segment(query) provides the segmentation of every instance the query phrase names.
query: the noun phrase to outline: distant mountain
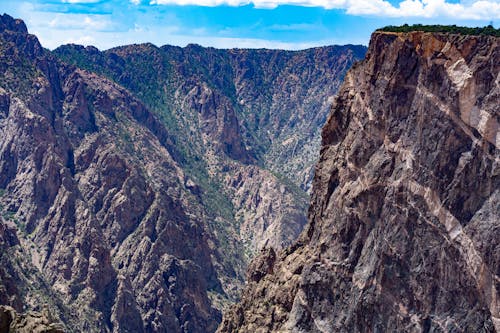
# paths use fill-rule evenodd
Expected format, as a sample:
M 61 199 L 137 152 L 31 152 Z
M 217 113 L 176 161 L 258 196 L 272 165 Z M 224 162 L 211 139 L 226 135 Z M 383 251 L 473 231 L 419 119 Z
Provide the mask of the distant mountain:
M 221 308 L 238 298 L 248 261 L 264 243 L 279 248 L 293 241 L 303 228 L 308 201 L 307 189 L 318 146 L 316 134 L 328 112 L 328 104 L 348 68 L 364 55 L 365 48 L 356 46 L 328 47 L 295 52 L 263 50 L 218 50 L 191 45 L 185 48 L 132 45 L 101 52 L 92 47 L 64 46 L 52 52 L 43 49 L 35 36 L 29 34 L 23 22 L 4 14 L 0 20 L 0 305 L 0 328 L 5 323 L 18 328 L 28 321 L 24 329 L 38 325 L 44 329 L 89 332 L 214 332 L 221 319 Z
M 239 303 L 226 313 L 218 332 L 500 332 L 500 320 L 500 38 L 492 36 L 419 31 L 405 32 L 386 31 L 373 33 L 366 58 L 349 71 L 335 101 L 322 134 L 322 148 L 314 179 L 308 224 L 296 244 L 278 253 L 270 248 L 251 264 L 248 284 Z
M 266 243 L 278 248 L 288 244 L 297 237 L 306 221 L 305 215 L 309 199 L 307 193 L 319 149 L 320 128 L 326 120 L 331 100 L 348 68 L 357 60 L 362 58 L 366 50 L 364 46 L 332 46 L 299 51 L 259 50 L 220 50 L 193 45 L 183 48 L 170 46 L 156 47 L 152 43 L 119 47 L 103 52 L 91 47 L 65 45 L 55 50 L 54 54 L 64 61 L 103 75 L 126 88 L 149 107 L 161 120 L 175 141 L 176 153 L 184 169 L 200 189 L 200 194 L 208 209 L 240 226 L 231 232 L 239 233 L 249 252 L 253 253 Z

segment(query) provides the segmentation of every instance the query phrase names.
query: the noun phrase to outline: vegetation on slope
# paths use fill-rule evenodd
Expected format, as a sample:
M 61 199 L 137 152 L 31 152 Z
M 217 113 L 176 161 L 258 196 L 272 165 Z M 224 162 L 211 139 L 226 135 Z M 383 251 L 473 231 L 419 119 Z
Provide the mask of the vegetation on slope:
M 387 26 L 376 30 L 378 31 L 391 32 L 411 32 L 415 31 L 448 33 L 468 35 L 488 35 L 498 37 L 500 37 L 500 29 L 497 29 L 490 25 L 483 27 L 467 27 L 452 25 L 427 25 L 417 24 L 411 25 L 405 24 L 401 26 Z

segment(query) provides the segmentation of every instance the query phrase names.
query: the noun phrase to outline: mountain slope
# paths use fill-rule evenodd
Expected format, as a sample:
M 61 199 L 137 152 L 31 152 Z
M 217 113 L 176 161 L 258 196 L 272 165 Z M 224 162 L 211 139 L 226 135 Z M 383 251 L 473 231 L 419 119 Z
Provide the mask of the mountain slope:
M 249 258 L 265 243 L 280 247 L 293 241 L 304 225 L 308 198 L 304 190 L 277 172 L 268 170 L 266 156 L 275 121 L 257 122 L 245 115 L 257 115 L 258 107 L 243 110 L 237 97 L 233 74 L 236 62 L 245 71 L 236 50 L 228 51 L 201 48 L 193 45 L 186 48 L 156 47 L 149 44 L 129 46 L 102 52 L 70 46 L 53 53 L 43 49 L 34 35 L 29 35 L 23 22 L 4 14 L 0 19 L 0 212 L 0 286 L 1 316 L 16 326 L 26 320 L 66 331 L 112 332 L 214 332 L 221 319 L 221 309 L 238 297 Z M 357 57 L 350 47 L 340 47 L 340 66 L 319 66 L 337 47 L 295 53 L 282 51 L 240 51 L 257 58 L 261 52 L 273 71 L 289 61 L 286 72 L 292 70 L 292 62 L 317 54 L 323 55 L 302 65 L 303 72 L 332 69 L 336 81 Z M 272 76 L 258 60 L 249 70 Z M 279 106 L 269 109 L 269 120 L 278 117 Z M 239 84 L 249 85 L 257 77 L 248 77 Z M 266 76 L 261 81 L 268 87 L 274 82 Z M 300 118 L 314 117 L 308 110 Z M 308 164 L 315 157 L 307 154 Z M 249 130 L 253 126 L 264 131 Z
M 193 45 L 184 48 L 169 46 L 157 47 L 151 44 L 124 46 L 101 52 L 94 48 L 68 45 L 56 49 L 54 53 L 63 60 L 102 74 L 127 88 L 158 115 L 175 139 L 175 144 L 183 161 L 182 166 L 200 189 L 207 206 L 217 214 L 233 220 L 233 225 L 240 225 L 239 233 L 250 255 L 266 243 L 278 248 L 295 240 L 306 221 L 305 213 L 308 205 L 308 188 L 319 147 L 319 132 L 328 112 L 329 99 L 336 92 L 346 70 L 364 55 L 365 48 L 361 46 L 332 46 L 299 51 L 259 50 L 220 50 Z
M 348 72 L 322 133 L 321 157 L 316 169 L 308 225 L 297 243 L 279 254 L 269 249 L 251 265 L 250 280 L 240 302 L 225 315 L 219 332 L 330 332 L 443 331 L 447 332 L 476 331 L 491 332 L 500 331 L 500 192 L 499 70 L 500 46 L 498 37 L 416 32 L 404 33 L 376 32 L 372 36 L 366 59 Z
M 4 15 L 1 19 L 2 108 L 0 122 L 0 177 L 2 213 L 9 223 L 16 223 L 22 237 L 20 255 L 13 251 L 1 259 L 15 262 L 28 253 L 28 259 L 24 264 L 39 272 L 46 288 L 64 303 L 61 310 L 53 307 L 57 317 L 64 321 L 64 310 L 79 316 L 66 322 L 71 331 L 183 331 L 204 332 L 215 330 L 221 313 L 213 307 L 207 291 L 224 296 L 218 273 L 234 271 L 234 267 L 216 269 L 213 264 L 223 265 L 218 239 L 212 235 L 208 214 L 188 185 L 184 173 L 169 151 L 170 141 L 167 131 L 142 103 L 133 97 L 124 89 L 104 78 L 74 67 L 61 65 L 41 48 L 34 36 L 28 35 L 23 22 Z M 57 303 L 50 294 L 43 293 L 35 286 L 26 290 L 7 288 L 7 303 L 20 312 L 25 307 L 37 310 L 45 304 Z M 13 265 L 7 276 L 19 276 L 19 270 Z
M 223 149 L 232 158 L 240 161 L 259 160 L 266 166 L 290 178 L 295 184 L 306 188 L 310 182 L 309 167 L 315 163 L 314 155 L 319 146 L 317 133 L 326 119 L 329 108 L 329 100 L 337 90 L 347 69 L 356 61 L 364 56 L 366 48 L 362 46 L 329 46 L 300 51 L 263 50 L 242 49 L 220 50 L 193 45 L 182 48 L 170 46 L 156 47 L 150 44 L 119 47 L 103 52 L 91 47 L 84 48 L 76 45 L 65 45 L 55 50 L 55 54 L 65 60 L 104 74 L 128 88 L 146 103 L 151 105 L 171 121 L 177 117 L 177 126 L 185 129 L 192 125 L 198 130 L 188 134 L 195 136 L 205 131 L 215 132 L 187 119 L 192 113 L 185 110 L 197 109 L 194 98 L 206 100 L 203 94 L 215 94 L 217 101 L 205 109 L 216 109 L 226 102 L 234 115 L 225 117 L 232 120 L 236 117 L 237 127 L 227 124 L 225 134 L 232 128 L 237 131 L 223 141 L 214 136 L 217 142 L 226 144 Z M 296 155 L 306 151 L 310 155 L 303 155 L 301 161 L 293 160 L 294 150 Z M 229 137 L 237 140 L 227 141 Z

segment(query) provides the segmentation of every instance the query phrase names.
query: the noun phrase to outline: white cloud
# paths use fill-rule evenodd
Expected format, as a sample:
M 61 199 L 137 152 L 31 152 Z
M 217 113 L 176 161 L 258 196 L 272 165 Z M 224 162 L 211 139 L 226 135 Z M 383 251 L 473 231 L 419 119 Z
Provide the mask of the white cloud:
M 48 23 L 48 27 L 56 29 L 75 29 L 98 30 L 96 31 L 109 29 L 113 23 L 106 17 L 101 15 L 75 14 L 56 14 L 54 18 L 52 18 Z
M 387 17 L 423 17 L 425 18 L 448 17 L 459 19 L 487 20 L 500 18 L 500 0 L 464 0 L 459 3 L 451 3 L 444 0 L 405 0 L 394 6 L 386 0 L 150 0 L 150 4 L 155 5 L 190 5 L 207 6 L 211 7 L 223 5 L 232 6 L 240 6 L 252 4 L 257 8 L 264 8 L 273 9 L 280 5 L 291 5 L 317 7 L 322 7 L 328 9 L 338 9 L 345 10 L 347 14 L 354 15 L 365 15 Z M 129 0 L 133 3 L 137 3 L 140 0 Z

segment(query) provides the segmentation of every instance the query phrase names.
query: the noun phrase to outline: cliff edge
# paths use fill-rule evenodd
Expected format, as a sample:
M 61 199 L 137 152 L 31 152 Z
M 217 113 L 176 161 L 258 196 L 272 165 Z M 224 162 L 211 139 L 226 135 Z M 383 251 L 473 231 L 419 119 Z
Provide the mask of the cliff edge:
M 398 33 L 378 31 L 372 35 L 366 59 L 350 70 L 334 103 L 327 124 L 323 127 L 321 157 L 316 169 L 308 225 L 296 244 L 277 254 L 268 250 L 255 260 L 248 275 L 250 280 L 241 302 L 225 314 L 218 332 L 381 332 L 394 331 L 417 332 L 491 332 L 500 331 L 500 204 L 500 136 L 499 132 L 500 56 L 499 37 L 419 32 Z

